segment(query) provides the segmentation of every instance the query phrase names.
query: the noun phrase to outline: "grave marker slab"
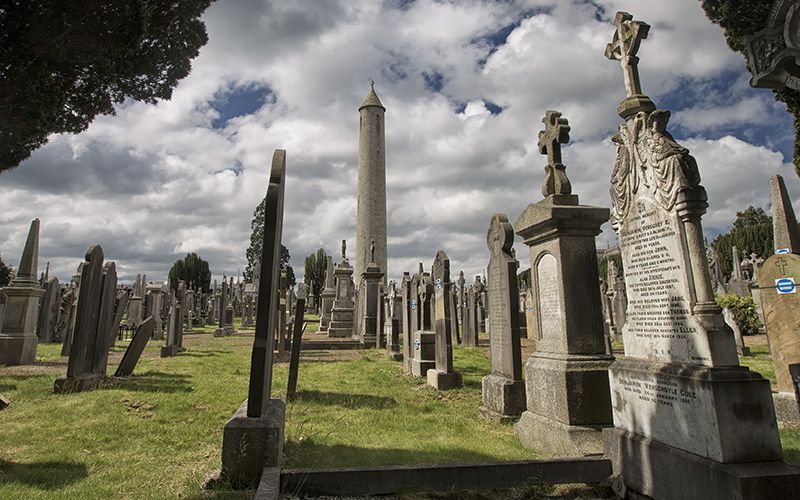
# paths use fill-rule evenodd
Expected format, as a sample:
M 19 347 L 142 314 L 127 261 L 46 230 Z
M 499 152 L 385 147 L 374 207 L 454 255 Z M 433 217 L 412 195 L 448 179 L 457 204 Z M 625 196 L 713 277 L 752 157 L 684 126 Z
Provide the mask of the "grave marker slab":
M 462 387 L 462 374 L 453 370 L 452 335 L 452 317 L 455 313 L 450 300 L 451 292 L 450 272 L 449 268 L 450 264 L 449 258 L 444 251 L 439 250 L 436 255 L 432 270 L 432 276 L 434 284 L 435 308 L 434 326 L 435 330 L 435 368 L 427 371 L 427 383 L 438 390 L 444 390 Z
M 115 373 L 115 377 L 122 377 L 131 375 L 146 346 L 147 342 L 151 339 L 155 325 L 156 324 L 152 316 L 147 318 L 137 327 L 136 332 L 131 340 Z

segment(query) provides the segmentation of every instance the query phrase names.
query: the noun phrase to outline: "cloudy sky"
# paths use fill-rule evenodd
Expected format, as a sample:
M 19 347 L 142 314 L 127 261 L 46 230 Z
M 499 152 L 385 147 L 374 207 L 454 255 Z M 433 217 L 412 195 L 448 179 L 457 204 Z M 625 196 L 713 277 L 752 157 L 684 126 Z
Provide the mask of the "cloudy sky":
M 750 89 L 742 56 L 727 49 L 721 30 L 706 19 L 697 0 L 521 1 L 297 1 L 227 0 L 213 3 L 204 17 L 210 40 L 194 61 L 192 73 L 178 85 L 171 101 L 155 104 L 125 103 L 113 117 L 100 117 L 82 134 L 57 136 L 14 171 L 0 175 L 0 255 L 16 267 L 31 219 L 41 218 L 40 269 L 49 261 L 56 276 L 69 280 L 89 244 L 101 244 L 108 259 L 115 260 L 124 282 L 143 272 L 152 280 L 164 278 L 173 261 L 193 251 L 210 262 L 214 277 L 244 271 L 253 210 L 264 196 L 273 149 L 287 149 L 286 204 L 283 239 L 300 278 L 304 257 L 320 247 L 338 257 L 340 239 L 348 239 L 351 259 L 355 232 L 358 107 L 368 91 L 371 78 L 386 109 L 387 185 L 390 278 L 415 269 L 419 260 L 429 267 L 439 247 L 450 255 L 452 269 L 474 275 L 487 266 L 486 231 L 492 213 L 503 212 L 513 222 L 527 204 L 539 201 L 545 159 L 535 147 L 545 110 L 561 110 L 572 126 L 571 143 L 562 150 L 569 178 L 582 203 L 609 207 L 608 184 L 615 150 L 609 140 L 620 121 L 615 109 L 624 95 L 621 68 L 602 54 L 614 31 L 611 22 L 617 10 L 626 10 L 652 27 L 639 52 L 642 88 L 660 107 L 672 111 L 670 132 L 696 156 L 711 205 L 703 223 L 709 237 L 727 230 L 737 211 L 751 204 L 769 209 L 769 176 L 783 174 L 791 195 L 800 202 L 800 184 L 790 165 L 793 133 L 790 116 L 767 90 Z M 598 237 L 598 248 L 614 243 L 614 234 L 608 229 Z M 529 267 L 523 243 L 516 240 L 522 268 Z

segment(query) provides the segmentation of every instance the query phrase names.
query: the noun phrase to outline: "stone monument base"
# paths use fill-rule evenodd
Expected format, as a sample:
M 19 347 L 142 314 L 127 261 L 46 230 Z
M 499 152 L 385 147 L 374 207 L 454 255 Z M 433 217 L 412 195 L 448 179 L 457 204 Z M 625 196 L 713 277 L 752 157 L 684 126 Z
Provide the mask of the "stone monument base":
M 54 393 L 70 393 L 86 391 L 93 389 L 101 385 L 114 385 L 113 379 L 106 379 L 105 376 L 97 374 L 85 374 L 77 377 L 68 377 L 56 379 L 54 385 Z
M 391 352 L 390 351 L 389 356 L 391 360 L 400 362 L 404 360 L 403 354 L 400 352 Z
M 433 369 L 429 369 L 427 372 L 427 384 L 438 390 L 447 390 L 462 387 L 462 376 L 460 372 L 449 372 Z
M 603 430 L 603 437 L 606 455 L 611 461 L 614 476 L 618 476 L 623 481 L 615 481 L 618 494 L 626 498 L 670 498 L 692 500 L 718 500 L 741 499 L 756 500 L 800 498 L 800 470 L 781 461 L 724 464 L 615 428 Z
M 160 352 L 160 357 L 164 358 L 165 357 L 172 357 L 177 355 L 180 351 L 180 347 L 176 345 L 171 345 L 169 346 L 162 346 Z
M 480 408 L 480 414 L 485 419 L 496 422 L 503 422 L 517 419 L 526 407 L 525 380 L 514 381 L 500 375 L 487 375 L 482 378 L 482 392 L 483 404 Z
M 524 411 L 514 426 L 515 434 L 524 447 L 538 451 L 545 457 L 572 457 L 601 455 L 604 453 L 602 431 L 609 426 L 581 426 L 565 424 L 529 411 Z
M 375 348 L 377 340 L 375 335 L 365 335 L 363 336 L 353 335 L 352 338 L 357 341 L 361 343 L 364 347 L 369 348 Z
M 226 325 L 224 328 L 224 332 L 225 336 L 231 336 L 235 333 L 236 333 L 232 326 L 230 325 Z
M 218 328 L 218 329 L 214 331 L 213 336 L 217 338 L 223 337 L 226 336 L 226 332 L 224 328 Z
M 436 361 L 429 359 L 411 359 L 411 375 L 414 375 L 416 377 L 428 377 L 428 370 L 436 370 Z
M 264 467 L 275 467 L 280 465 L 284 442 L 285 404 L 282 400 L 273 398 L 265 405 L 263 417 L 247 417 L 247 401 L 243 402 L 238 410 L 225 425 L 223 433 L 222 460 L 222 476 L 235 488 L 252 488 L 258 485 Z
M 353 325 L 352 321 L 331 321 L 330 325 L 328 328 L 327 333 L 329 337 L 340 338 L 352 337 L 353 333 Z
M 778 392 L 780 393 L 772 393 L 773 401 L 776 415 L 778 422 L 800 425 L 800 408 L 794 394 L 792 393 Z
M 4 365 L 8 366 L 34 364 L 38 342 L 38 337 L 35 335 L 22 335 L 18 336 L 4 335 L 0 334 L 0 365 Z

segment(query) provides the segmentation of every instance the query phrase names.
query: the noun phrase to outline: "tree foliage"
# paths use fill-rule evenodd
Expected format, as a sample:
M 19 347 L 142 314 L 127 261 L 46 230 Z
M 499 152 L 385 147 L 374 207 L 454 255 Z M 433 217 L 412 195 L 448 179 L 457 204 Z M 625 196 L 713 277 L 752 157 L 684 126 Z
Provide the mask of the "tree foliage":
M 195 253 L 188 253 L 184 259 L 177 260 L 173 265 L 169 272 L 169 277 L 172 289 L 177 290 L 179 280 L 183 280 L 186 284 L 187 288 L 191 287 L 191 289 L 206 292 L 210 290 L 211 274 L 209 267 L 209 263 L 201 258 Z
M 313 291 L 313 295 L 320 296 L 325 284 L 325 279 L 327 263 L 327 255 L 324 249 L 319 248 L 316 252 L 306 257 L 304 263 L 304 281 L 308 287 L 309 291 Z
M 212 0 L 101 0 L 79 1 L 49 0 L 7 0 L 0 9 L 0 172 L 14 167 L 47 142 L 49 135 L 55 133 L 77 133 L 85 130 L 98 114 L 114 114 L 114 106 L 128 99 L 152 103 L 160 99 L 169 99 L 176 84 L 190 72 L 192 60 L 207 41 L 207 33 L 200 17 Z
M 702 0 L 703 9 L 710 20 L 723 28 L 726 40 L 730 48 L 745 55 L 746 63 L 749 67 L 744 42 L 744 38 L 757 32 L 766 27 L 770 8 L 774 0 Z M 786 104 L 789 112 L 793 114 L 795 131 L 794 154 L 793 160 L 796 172 L 800 176 L 800 92 L 789 88 L 773 90 L 775 99 Z
M 262 251 L 264 231 L 264 224 L 266 205 L 266 195 L 254 211 L 251 226 L 251 231 L 250 244 L 246 251 L 246 255 L 247 265 L 243 276 L 245 281 L 252 281 L 257 266 L 260 261 Z M 280 262 L 280 269 L 287 272 L 288 287 L 294 287 L 296 283 L 296 278 L 292 266 L 289 265 L 290 259 L 290 254 L 288 249 L 281 243 Z
M 731 229 L 728 233 L 720 234 L 712 241 L 712 245 L 719 255 L 721 271 L 727 280 L 730 276 L 733 268 L 732 253 L 732 247 L 736 246 L 739 251 L 739 258 L 743 259 L 753 253 L 765 259 L 774 252 L 772 218 L 766 214 L 763 209 L 750 206 L 743 211 L 737 213 Z
M 0 287 L 8 286 L 13 278 L 14 274 L 13 269 L 9 266 L 2 260 L 2 256 L 0 256 Z

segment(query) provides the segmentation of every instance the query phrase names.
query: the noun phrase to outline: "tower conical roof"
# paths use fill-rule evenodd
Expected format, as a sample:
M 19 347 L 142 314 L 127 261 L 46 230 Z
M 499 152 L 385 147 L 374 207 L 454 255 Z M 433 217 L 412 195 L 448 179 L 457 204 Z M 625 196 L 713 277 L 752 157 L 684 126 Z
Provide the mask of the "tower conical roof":
M 359 110 L 365 107 L 372 106 L 381 107 L 385 112 L 386 108 L 382 104 L 376 93 L 374 89 L 374 83 L 373 83 L 369 92 L 359 108 Z

